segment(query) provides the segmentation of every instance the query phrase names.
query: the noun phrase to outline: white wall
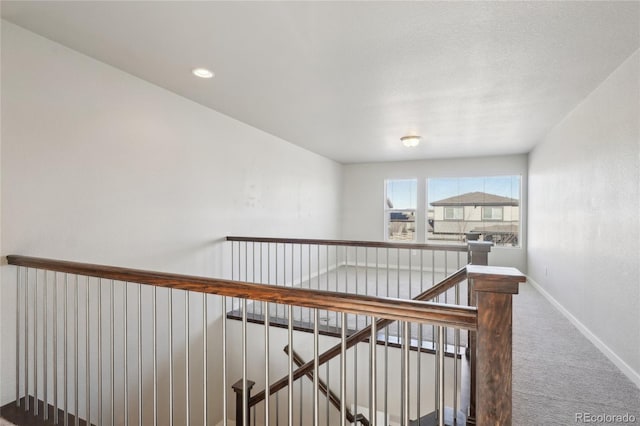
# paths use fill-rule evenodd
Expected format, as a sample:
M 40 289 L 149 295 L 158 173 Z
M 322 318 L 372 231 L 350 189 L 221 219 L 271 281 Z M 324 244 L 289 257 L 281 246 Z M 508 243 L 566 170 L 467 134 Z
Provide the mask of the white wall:
M 529 248 L 528 253 L 529 275 L 559 306 L 591 340 L 640 386 L 640 191 L 639 124 L 640 110 L 640 53 L 636 52 L 615 71 L 548 135 L 529 155 Z
M 344 239 L 371 240 L 382 240 L 384 236 L 384 179 L 418 179 L 418 189 L 417 206 L 426 205 L 426 197 L 425 180 L 429 177 L 465 177 L 499 175 L 522 175 L 522 191 L 521 196 L 523 209 L 526 213 L 527 193 L 527 155 L 510 156 L 412 161 L 345 165 L 344 174 L 342 233 Z M 489 260 L 491 265 L 512 266 L 526 272 L 527 217 L 523 215 L 520 234 L 521 248 L 493 247 Z M 425 235 L 425 230 L 421 227 L 424 219 L 418 218 L 417 231 L 418 235 Z
M 29 32 L 2 21 L 2 156 L 1 239 L 2 255 L 17 254 L 57 258 L 211 276 L 226 275 L 221 239 L 227 235 L 243 235 L 338 238 L 340 229 L 341 171 L 340 165 Z M 2 335 L 12 342 L 15 324 L 15 267 L 2 266 Z M 14 344 L 2 344 L 2 404 L 14 397 Z M 209 91 L 224 83 L 224 77 L 210 81 L 193 81 Z M 185 64 L 186 74 L 192 64 Z M 221 400 L 212 394 L 211 401 Z

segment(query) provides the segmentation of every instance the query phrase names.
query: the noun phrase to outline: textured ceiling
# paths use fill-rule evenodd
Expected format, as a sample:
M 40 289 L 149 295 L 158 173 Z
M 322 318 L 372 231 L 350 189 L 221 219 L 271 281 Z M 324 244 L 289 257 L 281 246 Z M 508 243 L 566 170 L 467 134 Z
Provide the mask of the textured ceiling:
M 312 151 L 344 163 L 525 153 L 640 46 L 640 2 L 56 2 L 2 1 L 2 18 L 67 46 Z M 398 138 L 411 132 L 424 136 L 420 147 L 403 147 Z M 196 66 L 210 67 L 217 76 L 210 80 L 195 79 L 189 71 Z

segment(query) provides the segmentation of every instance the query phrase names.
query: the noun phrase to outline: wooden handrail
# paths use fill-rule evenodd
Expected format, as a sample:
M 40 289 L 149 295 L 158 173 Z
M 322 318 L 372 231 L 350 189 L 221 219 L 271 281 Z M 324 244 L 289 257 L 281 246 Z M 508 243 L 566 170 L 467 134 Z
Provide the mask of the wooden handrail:
M 381 248 L 406 249 L 427 250 L 433 250 L 459 252 L 467 252 L 468 249 L 466 244 L 461 245 L 412 243 L 397 243 L 374 241 L 335 240 L 323 239 L 308 239 L 286 238 L 252 237 L 227 236 L 226 241 L 244 242 L 298 244 L 358 247 Z
M 474 330 L 476 326 L 477 312 L 474 308 L 398 299 L 334 292 L 330 291 L 250 283 L 210 278 L 83 263 L 13 255 L 9 255 L 6 260 L 12 265 L 101 278 L 119 281 L 146 284 L 154 286 L 232 297 L 318 309 L 377 317 L 391 321 L 396 320 L 427 323 Z
M 418 295 L 412 300 L 417 301 L 431 300 L 467 278 L 466 266 L 465 266 L 443 280 L 438 284 Z M 346 342 L 346 350 L 361 342 L 368 340 L 371 335 L 371 325 L 347 337 Z M 322 365 L 341 354 L 342 344 L 340 342 L 324 352 L 319 357 L 319 365 Z M 296 380 L 312 371 L 314 364 L 313 359 L 297 369 L 293 373 L 293 380 Z M 284 388 L 288 385 L 288 374 L 269 386 L 269 396 Z M 249 408 L 265 399 L 265 389 L 250 398 L 249 403 Z M 385 319 L 378 319 L 376 322 L 376 329 L 381 330 L 394 322 L 393 320 Z M 472 307 L 465 307 L 465 309 L 476 309 Z M 468 330 L 475 331 L 475 327 Z M 475 312 L 477 317 L 477 310 Z

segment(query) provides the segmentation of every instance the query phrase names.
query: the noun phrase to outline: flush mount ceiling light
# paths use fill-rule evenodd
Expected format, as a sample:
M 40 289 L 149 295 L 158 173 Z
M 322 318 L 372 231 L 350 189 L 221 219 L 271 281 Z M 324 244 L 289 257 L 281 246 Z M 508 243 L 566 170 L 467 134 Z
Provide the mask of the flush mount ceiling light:
M 214 74 L 213 72 L 205 68 L 196 68 L 192 70 L 192 73 L 196 76 L 202 78 L 211 78 L 215 75 Z
M 421 137 L 416 135 L 411 135 L 407 136 L 404 136 L 400 138 L 403 144 L 407 147 L 414 147 L 418 145 L 420 143 Z

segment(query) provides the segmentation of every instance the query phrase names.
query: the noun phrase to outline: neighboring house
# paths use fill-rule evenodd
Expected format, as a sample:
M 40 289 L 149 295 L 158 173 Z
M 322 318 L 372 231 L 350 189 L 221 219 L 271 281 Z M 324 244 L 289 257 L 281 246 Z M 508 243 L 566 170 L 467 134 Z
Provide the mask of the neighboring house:
M 429 203 L 433 208 L 433 218 L 429 220 L 429 239 L 463 240 L 466 233 L 479 233 L 483 240 L 492 241 L 499 245 L 518 245 L 519 219 L 520 215 L 519 200 L 483 192 L 470 192 Z
M 399 211 L 393 211 L 389 213 L 390 220 L 389 221 L 389 233 L 388 238 L 389 240 L 412 241 L 414 240 L 415 228 L 415 210 L 403 210 Z

